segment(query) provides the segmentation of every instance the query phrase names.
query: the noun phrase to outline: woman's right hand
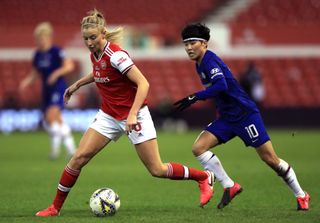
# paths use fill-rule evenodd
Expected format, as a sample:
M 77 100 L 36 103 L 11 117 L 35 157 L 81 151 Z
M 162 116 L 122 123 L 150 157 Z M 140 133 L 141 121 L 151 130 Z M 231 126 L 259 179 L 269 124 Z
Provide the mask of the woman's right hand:
M 26 88 L 28 85 L 28 84 L 24 79 L 19 85 L 19 89 L 18 87 L 19 92 L 23 92 Z
M 66 105 L 70 99 L 72 94 L 76 91 L 77 91 L 79 87 L 78 87 L 77 83 L 75 83 L 73 84 L 66 89 L 64 93 L 64 101 Z

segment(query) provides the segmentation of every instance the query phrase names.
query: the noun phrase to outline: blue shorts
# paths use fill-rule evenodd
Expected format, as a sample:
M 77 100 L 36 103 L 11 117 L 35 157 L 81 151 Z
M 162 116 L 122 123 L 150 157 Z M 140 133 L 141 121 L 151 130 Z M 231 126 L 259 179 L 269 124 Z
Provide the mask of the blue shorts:
M 256 148 L 260 146 L 266 142 L 270 140 L 266 130 L 260 113 L 252 113 L 245 117 L 241 120 L 237 122 L 228 122 L 224 120 L 220 119 L 215 120 L 207 126 L 205 130 L 211 133 L 217 137 L 220 143 L 225 143 L 230 140 L 236 136 L 240 137 L 246 146 L 251 146 Z
M 64 100 L 63 96 L 64 92 L 59 91 L 56 91 L 48 93 L 43 96 L 43 110 L 46 111 L 49 107 L 54 106 L 59 106 L 62 110 L 64 107 Z

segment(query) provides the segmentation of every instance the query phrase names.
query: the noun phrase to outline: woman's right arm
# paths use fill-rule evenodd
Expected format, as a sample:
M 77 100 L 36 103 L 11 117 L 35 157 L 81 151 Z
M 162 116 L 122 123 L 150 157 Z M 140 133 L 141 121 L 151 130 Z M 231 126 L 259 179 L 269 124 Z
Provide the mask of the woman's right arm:
M 70 99 L 72 94 L 76 91 L 81 87 L 83 86 L 91 83 L 94 82 L 94 78 L 93 73 L 90 73 L 85 76 L 84 76 L 80 79 L 67 88 L 64 93 L 64 100 L 67 104 Z
M 28 75 L 22 80 L 19 86 L 19 90 L 22 91 L 30 85 L 38 78 L 39 74 L 35 68 L 32 68 L 32 69 Z

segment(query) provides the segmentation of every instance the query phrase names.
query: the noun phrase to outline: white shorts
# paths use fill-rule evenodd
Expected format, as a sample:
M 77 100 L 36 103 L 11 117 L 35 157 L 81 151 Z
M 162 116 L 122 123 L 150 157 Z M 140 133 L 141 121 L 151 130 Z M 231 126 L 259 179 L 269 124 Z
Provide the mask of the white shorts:
M 110 139 L 116 141 L 125 133 L 125 128 L 126 120 L 122 120 L 120 121 L 105 113 L 101 110 L 99 110 L 93 122 L 89 127 L 95 130 Z M 153 121 L 147 106 L 142 107 L 137 114 L 137 120 L 139 124 L 136 126 L 136 130 L 134 130 L 130 133 L 129 133 L 128 137 L 132 144 L 138 144 L 157 137 L 156 132 Z

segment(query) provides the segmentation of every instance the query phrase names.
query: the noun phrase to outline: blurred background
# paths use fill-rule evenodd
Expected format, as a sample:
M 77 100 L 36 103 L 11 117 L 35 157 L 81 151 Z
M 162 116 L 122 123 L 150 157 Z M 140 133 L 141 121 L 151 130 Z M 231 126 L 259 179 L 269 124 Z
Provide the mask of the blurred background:
M 54 28 L 55 42 L 66 50 L 67 55 L 76 62 L 76 70 L 68 78 L 69 84 L 91 71 L 89 52 L 85 47 L 80 32 L 80 22 L 89 10 L 96 8 L 104 13 L 109 30 L 122 25 L 126 30 L 122 45 L 129 53 L 137 65 L 150 82 L 151 88 L 148 99 L 150 108 L 157 127 L 180 132 L 192 128 L 201 128 L 214 118 L 215 112 L 211 101 L 201 102 L 180 114 L 172 113 L 172 102 L 202 89 L 194 68 L 194 63 L 188 59 L 180 40 L 180 31 L 188 22 L 202 22 L 211 28 L 210 46 L 229 66 L 235 76 L 260 106 L 266 125 L 274 127 L 320 128 L 320 0 L 187 0 L 159 0 L 155 1 L 145 0 L 54 0 L 1 0 L 0 31 L 0 131 L 4 133 L 15 131 L 33 131 L 41 128 L 41 85 L 40 80 L 22 94 L 18 92 L 17 87 L 22 79 L 28 74 L 31 68 L 31 60 L 35 47 L 33 33 L 35 26 L 42 21 L 50 21 Z M 94 83 L 81 89 L 73 97 L 64 114 L 66 120 L 74 131 L 84 131 L 91 121 L 99 106 L 99 100 Z

